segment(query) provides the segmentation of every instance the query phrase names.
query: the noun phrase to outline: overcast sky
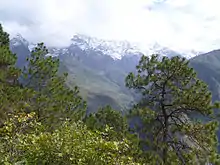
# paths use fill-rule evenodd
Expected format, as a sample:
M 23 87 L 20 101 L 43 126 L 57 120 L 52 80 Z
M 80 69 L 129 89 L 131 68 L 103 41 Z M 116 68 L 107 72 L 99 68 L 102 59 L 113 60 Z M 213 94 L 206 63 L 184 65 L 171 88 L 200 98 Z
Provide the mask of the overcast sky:
M 81 33 L 106 39 L 116 39 L 140 42 L 144 44 L 157 42 L 162 45 L 177 49 L 193 49 L 199 51 L 208 51 L 214 49 L 220 48 L 220 14 L 219 10 L 220 0 L 0 0 L 0 21 L 7 32 L 12 35 L 19 33 L 30 41 L 35 42 L 43 41 L 50 45 L 61 46 L 68 44 L 72 36 L 76 33 Z

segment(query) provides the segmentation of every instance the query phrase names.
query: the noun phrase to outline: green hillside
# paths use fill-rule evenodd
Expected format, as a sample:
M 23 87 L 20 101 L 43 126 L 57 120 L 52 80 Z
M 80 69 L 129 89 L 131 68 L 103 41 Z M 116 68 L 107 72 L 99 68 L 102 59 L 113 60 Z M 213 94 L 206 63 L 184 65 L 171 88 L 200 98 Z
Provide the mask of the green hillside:
M 96 110 L 98 107 L 106 105 L 112 105 L 116 109 L 123 111 L 129 104 L 129 103 L 133 101 L 133 97 L 131 93 L 126 89 L 124 84 L 124 80 L 126 73 L 119 70 L 113 69 L 108 72 L 104 71 L 98 71 L 97 69 L 86 66 L 81 63 L 75 58 L 72 57 L 68 58 L 68 57 L 61 61 L 61 64 L 60 68 L 62 72 L 67 71 L 69 76 L 67 83 L 69 87 L 73 87 L 77 84 L 80 88 L 81 94 L 88 102 L 88 106 L 91 112 L 92 111 Z

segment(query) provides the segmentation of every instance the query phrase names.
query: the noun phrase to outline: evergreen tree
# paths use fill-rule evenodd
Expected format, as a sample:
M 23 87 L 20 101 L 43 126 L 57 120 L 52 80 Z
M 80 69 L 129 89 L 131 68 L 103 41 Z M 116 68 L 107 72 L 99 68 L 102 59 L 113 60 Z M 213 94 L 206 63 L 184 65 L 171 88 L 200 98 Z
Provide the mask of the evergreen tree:
M 43 92 L 44 89 L 47 88 L 49 82 L 50 82 L 52 78 L 57 76 L 58 69 L 59 67 L 59 59 L 56 59 L 51 56 L 47 56 L 49 52 L 48 51 L 48 50 L 44 44 L 45 43 L 39 43 L 34 49 L 31 53 L 31 56 L 27 58 L 28 63 L 27 66 L 25 66 L 23 73 L 26 75 L 24 84 L 26 88 L 27 87 L 35 89 L 36 91 Z
M 0 25 L 0 46 L 3 47 L 1 46 L 5 46 L 9 47 L 9 34 L 8 33 L 3 31 L 3 28 L 1 24 Z
M 16 55 L 11 53 L 9 46 L 9 35 L 5 32 L 4 32 L 2 27 L 0 23 L 0 25 L 0 61 L 0 81 L 2 84 L 9 85 L 15 85 L 16 82 L 17 84 L 17 79 L 19 75 L 20 71 L 14 67 L 16 60 L 17 60 Z
M 207 85 L 197 78 L 193 69 L 188 67 L 189 61 L 183 58 L 177 56 L 170 59 L 166 57 L 161 58 L 157 55 L 152 55 L 151 57 L 143 56 L 137 66 L 137 74 L 130 73 L 126 79 L 126 85 L 130 88 L 137 90 L 142 94 L 142 99 L 134 108 L 131 112 L 132 116 L 137 116 L 140 120 L 139 127 L 137 127 L 143 141 L 144 141 L 146 154 L 150 158 L 154 157 L 155 163 L 164 164 L 192 164 L 210 162 L 215 163 L 218 161 L 217 148 L 217 139 L 216 132 L 219 124 L 215 121 L 210 121 L 213 113 L 213 109 L 218 107 L 218 104 L 212 104 L 211 99 L 211 94 L 208 90 Z M 208 119 L 208 121 L 200 120 L 202 117 Z
M 13 112 L 18 109 L 23 107 L 21 106 L 27 103 L 24 101 L 29 95 L 30 94 L 28 90 L 22 90 L 18 82 L 18 76 L 19 78 L 21 72 L 19 69 L 15 68 L 16 59 L 16 55 L 11 52 L 9 46 L 9 35 L 5 32 L 4 32 L 2 27 L 0 23 L 0 124 L 2 124 L 3 120 L 7 115 L 8 112 Z
M 79 95 L 79 91 L 77 86 L 74 90 L 71 90 L 66 86 L 65 81 L 68 75 L 65 73 L 61 76 L 58 75 L 59 65 L 59 59 L 54 58 L 48 55 L 49 52 L 42 42 L 32 51 L 30 58 L 29 56 L 28 60 L 27 58 L 28 64 L 24 69 L 23 74 L 23 83 L 25 87 L 35 90 L 35 95 L 32 99 L 32 109 L 36 112 L 38 117 L 40 121 L 44 120 L 45 122 L 50 123 L 54 126 L 59 123 L 58 120 L 69 118 L 73 120 L 77 120 L 81 119 L 84 115 L 86 108 L 86 104 Z

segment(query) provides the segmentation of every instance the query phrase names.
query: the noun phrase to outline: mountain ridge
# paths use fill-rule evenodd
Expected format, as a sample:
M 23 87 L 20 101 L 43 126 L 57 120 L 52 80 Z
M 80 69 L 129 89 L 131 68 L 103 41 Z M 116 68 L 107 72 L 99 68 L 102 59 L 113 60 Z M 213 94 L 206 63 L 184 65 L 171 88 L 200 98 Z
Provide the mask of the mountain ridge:
M 92 49 L 96 51 L 101 51 L 103 54 L 111 56 L 114 60 L 119 60 L 124 56 L 132 56 L 134 55 L 139 56 L 144 54 L 149 55 L 154 54 L 154 53 L 166 56 L 170 56 L 171 57 L 175 55 L 179 55 L 183 56 L 187 58 L 190 58 L 198 55 L 199 52 L 193 51 L 188 51 L 189 55 L 183 52 L 179 52 L 160 45 L 161 44 L 155 43 L 146 45 L 144 49 L 139 43 L 135 42 L 130 42 L 126 40 L 106 40 L 81 34 L 76 34 L 69 40 L 71 41 L 69 45 L 62 47 L 57 47 L 51 46 L 53 47 L 47 47 L 55 54 L 51 54 L 51 55 L 56 56 L 61 53 L 67 51 L 67 49 L 73 46 L 77 46 L 81 49 L 83 50 Z M 26 45 L 28 45 L 30 52 L 36 45 L 36 43 L 32 43 L 21 36 L 23 35 L 17 34 L 16 36 L 11 39 L 12 46 L 13 45 L 20 44 L 22 43 Z
M 81 92 L 85 99 L 88 99 L 88 102 L 90 109 L 95 110 L 100 106 L 111 104 L 116 109 L 122 110 L 129 106 L 135 99 L 136 95 L 125 87 L 124 81 L 127 74 L 135 71 L 135 67 L 144 53 L 136 51 L 135 54 L 130 53 L 124 54 L 120 59 L 116 59 L 109 54 L 113 50 L 107 51 L 99 48 L 96 49 L 97 45 L 99 46 L 100 42 L 94 46 L 90 46 L 87 42 L 87 39 L 82 40 L 77 43 L 79 38 L 76 38 L 73 43 L 66 47 L 60 48 L 52 47 L 48 47 L 49 51 L 52 56 L 60 59 L 60 72 L 69 72 L 69 75 L 67 83 L 70 88 L 76 85 L 80 87 Z M 220 50 L 215 50 L 204 54 L 196 56 L 190 59 L 190 65 L 196 70 L 198 77 L 208 84 L 209 88 L 213 95 L 213 100 L 220 100 L 220 54 Z M 22 68 L 26 62 L 26 58 L 30 55 L 31 51 L 35 44 L 29 42 L 19 35 L 16 39 L 12 39 L 10 45 L 13 52 L 17 54 L 18 58 L 17 66 Z M 157 53 L 171 57 L 181 54 L 156 44 L 153 48 L 157 49 Z M 125 48 L 129 48 L 129 46 L 125 46 Z M 84 47 L 81 46 L 83 42 Z

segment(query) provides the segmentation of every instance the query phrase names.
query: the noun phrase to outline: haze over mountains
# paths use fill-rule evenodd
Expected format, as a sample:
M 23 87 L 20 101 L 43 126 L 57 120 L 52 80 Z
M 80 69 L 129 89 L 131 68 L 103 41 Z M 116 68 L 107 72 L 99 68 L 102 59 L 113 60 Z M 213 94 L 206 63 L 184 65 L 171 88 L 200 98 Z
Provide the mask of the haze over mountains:
M 207 83 L 213 95 L 213 100 L 217 100 L 220 99 L 220 51 L 218 50 L 197 56 L 199 52 L 189 52 L 188 54 L 175 51 L 165 47 L 163 47 L 158 44 L 149 45 L 148 49 L 142 49 L 133 43 L 130 43 L 126 41 L 116 41 L 104 40 L 87 36 L 86 35 L 78 34 L 79 35 L 74 35 L 69 46 L 63 47 L 49 47 L 49 55 L 60 59 L 61 63 L 60 67 L 60 71 L 69 73 L 68 81 L 67 83 L 69 87 L 74 87 L 74 85 L 78 85 L 81 89 L 81 93 L 86 100 L 88 100 L 88 107 L 91 111 L 95 110 L 100 106 L 110 104 L 116 109 L 123 111 L 136 100 L 136 94 L 125 87 L 124 80 L 127 74 L 132 71 L 135 71 L 135 67 L 138 63 L 139 60 L 142 55 L 150 55 L 154 53 L 169 57 L 176 56 L 183 56 L 187 58 L 193 57 L 191 60 L 191 65 L 197 72 L 199 77 Z M 26 58 L 37 43 L 31 43 L 25 39 L 21 35 L 17 35 L 14 39 L 13 37 L 10 42 L 12 51 L 17 54 L 18 57 L 17 66 L 21 67 L 25 66 Z

